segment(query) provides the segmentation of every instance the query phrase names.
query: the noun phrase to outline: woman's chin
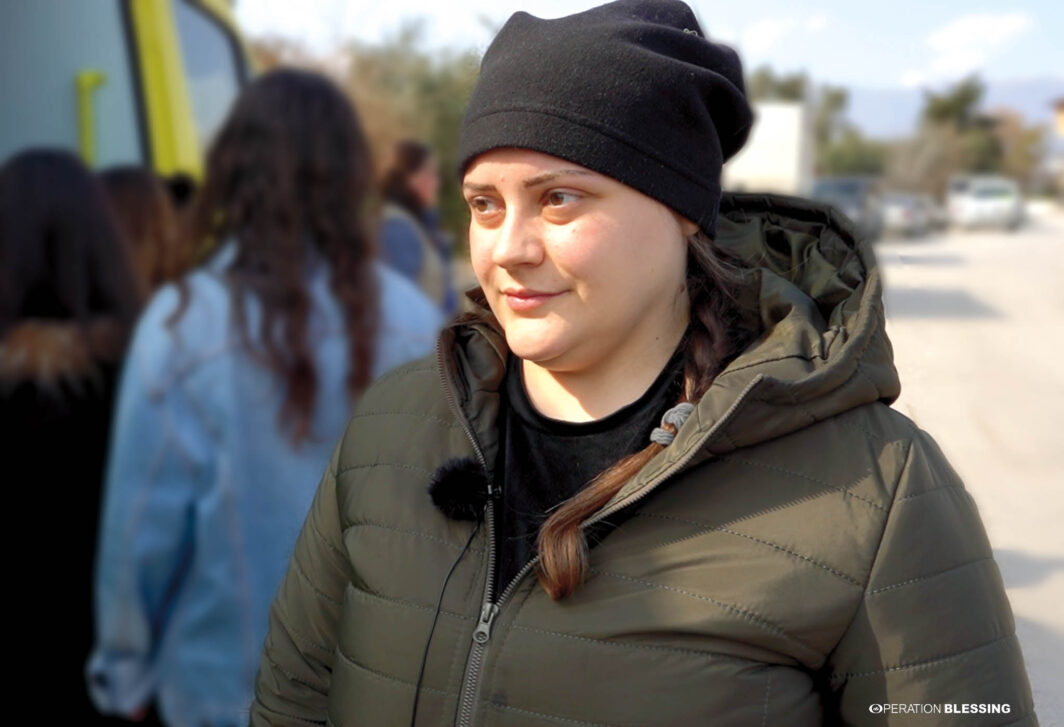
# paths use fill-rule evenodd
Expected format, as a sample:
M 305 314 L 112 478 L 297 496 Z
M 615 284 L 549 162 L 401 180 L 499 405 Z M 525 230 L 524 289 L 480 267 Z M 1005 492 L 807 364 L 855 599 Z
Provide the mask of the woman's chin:
M 507 343 L 512 353 L 519 358 L 540 364 L 556 360 L 565 354 L 572 346 L 566 342 L 563 337 L 544 330 L 525 330 L 529 327 L 518 324 L 509 328 L 506 332 Z

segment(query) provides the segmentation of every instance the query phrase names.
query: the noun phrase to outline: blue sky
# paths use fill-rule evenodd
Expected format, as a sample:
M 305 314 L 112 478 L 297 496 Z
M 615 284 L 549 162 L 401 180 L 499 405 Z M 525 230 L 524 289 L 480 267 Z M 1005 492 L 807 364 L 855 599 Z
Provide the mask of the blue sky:
M 748 68 L 767 63 L 780 71 L 806 70 L 815 81 L 866 87 L 936 87 L 978 70 L 986 80 L 1012 80 L 1051 76 L 1064 80 L 1064 2 L 1045 0 L 1022 2 L 916 2 L 908 0 L 856 4 L 850 0 L 820 0 L 799 3 L 792 0 L 756 0 L 721 2 L 693 0 L 691 4 L 709 36 L 737 46 Z M 297 40 L 316 53 L 325 53 L 349 38 L 373 44 L 394 35 L 404 21 L 421 19 L 425 43 L 434 48 L 484 48 L 491 39 L 492 30 L 518 9 L 543 17 L 559 17 L 600 4 L 596 1 L 530 0 L 451 0 L 445 3 L 410 0 L 367 2 L 363 0 L 236 0 L 236 14 L 243 28 L 252 36 L 271 35 Z

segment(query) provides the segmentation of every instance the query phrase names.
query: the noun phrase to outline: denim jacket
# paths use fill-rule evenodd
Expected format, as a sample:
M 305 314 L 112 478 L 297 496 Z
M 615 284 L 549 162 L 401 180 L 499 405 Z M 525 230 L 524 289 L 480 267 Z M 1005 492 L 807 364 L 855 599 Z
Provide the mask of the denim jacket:
M 307 334 L 319 379 L 310 437 L 297 448 L 278 423 L 285 382 L 248 354 L 233 324 L 231 294 L 223 282 L 224 270 L 236 251 L 231 243 L 188 279 L 190 304 L 172 332 L 166 322 L 178 303 L 177 287 L 167 286 L 154 297 L 137 326 L 118 395 L 103 506 L 95 576 L 96 640 L 87 667 L 90 694 L 101 712 L 131 715 L 154 699 L 168 725 L 246 725 L 255 675 L 267 627 L 267 611 L 286 569 L 293 546 L 334 445 L 350 416 L 351 402 L 344 388 L 349 359 L 341 309 L 331 292 L 327 264 L 320 262 L 306 275 L 312 304 Z M 410 282 L 380 264 L 374 264 L 380 284 L 380 322 L 373 376 L 431 351 L 441 322 L 439 311 Z M 257 340 L 258 303 L 249 295 L 246 304 L 249 335 Z

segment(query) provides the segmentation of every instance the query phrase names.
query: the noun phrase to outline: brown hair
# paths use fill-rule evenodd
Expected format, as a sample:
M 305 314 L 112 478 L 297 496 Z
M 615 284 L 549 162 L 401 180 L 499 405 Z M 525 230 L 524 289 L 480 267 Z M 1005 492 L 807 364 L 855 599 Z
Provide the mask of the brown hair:
M 407 139 L 397 142 L 392 149 L 392 156 L 382 176 L 380 186 L 382 197 L 398 205 L 414 215 L 418 215 L 424 212 L 424 205 L 409 185 L 409 178 L 418 172 L 428 161 L 432 155 L 431 149 L 421 141 Z
M 310 434 L 311 417 L 318 388 L 317 374 L 308 344 L 307 324 L 312 304 L 305 282 L 313 257 L 328 262 L 331 287 L 344 314 L 350 365 L 346 386 L 353 397 L 370 383 L 378 323 L 378 282 L 373 268 L 374 246 L 368 230 L 365 204 L 373 182 L 370 151 L 357 114 L 343 93 L 321 74 L 289 68 L 268 72 L 244 89 L 213 144 L 207 159 L 206 181 L 191 211 L 193 244 L 202 247 L 232 241 L 237 251 L 226 272 L 238 327 L 246 347 L 285 379 L 287 388 L 279 423 L 292 427 L 293 440 L 297 445 Z M 257 349 L 250 341 L 244 303 L 246 293 L 255 296 L 262 305 Z
M 717 374 L 756 337 L 757 329 L 740 314 L 739 289 L 745 285 L 743 271 L 716 249 L 706 234 L 699 231 L 689 238 L 686 283 L 690 304 L 690 324 L 683 343 L 685 354 L 683 391 L 677 402 L 697 403 L 710 387 Z M 624 485 L 664 448 L 662 444 L 652 443 L 644 449 L 619 461 L 593 479 L 586 487 L 555 510 L 540 527 L 538 537 L 539 562 L 537 568 L 538 581 L 551 598 L 556 600 L 571 594 L 584 580 L 588 566 L 588 549 L 582 526 L 585 520 L 607 503 Z
M 135 166 L 122 166 L 109 169 L 100 174 L 99 178 L 111 209 L 132 253 L 133 262 L 144 289 L 150 293 L 164 283 L 176 278 L 179 272 L 180 257 L 178 247 L 179 237 L 177 219 L 169 192 L 160 179 L 148 169 Z
M 127 249 L 108 208 L 98 182 L 77 156 L 65 151 L 50 149 L 32 149 L 16 154 L 0 167 L 0 337 L 19 322 L 34 318 L 77 321 L 91 350 L 108 360 L 118 360 L 143 302 Z M 116 335 L 102 339 L 91 333 L 102 318 L 113 322 Z M 106 339 L 107 346 L 95 345 Z

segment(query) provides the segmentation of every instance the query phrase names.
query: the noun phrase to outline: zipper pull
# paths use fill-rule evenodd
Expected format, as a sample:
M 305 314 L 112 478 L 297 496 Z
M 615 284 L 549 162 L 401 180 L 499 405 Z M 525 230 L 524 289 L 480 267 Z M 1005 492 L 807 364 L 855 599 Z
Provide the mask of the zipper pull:
M 473 641 L 483 645 L 489 640 L 491 628 L 495 617 L 499 611 L 498 605 L 491 603 L 486 603 L 482 610 L 478 624 L 473 633 Z

